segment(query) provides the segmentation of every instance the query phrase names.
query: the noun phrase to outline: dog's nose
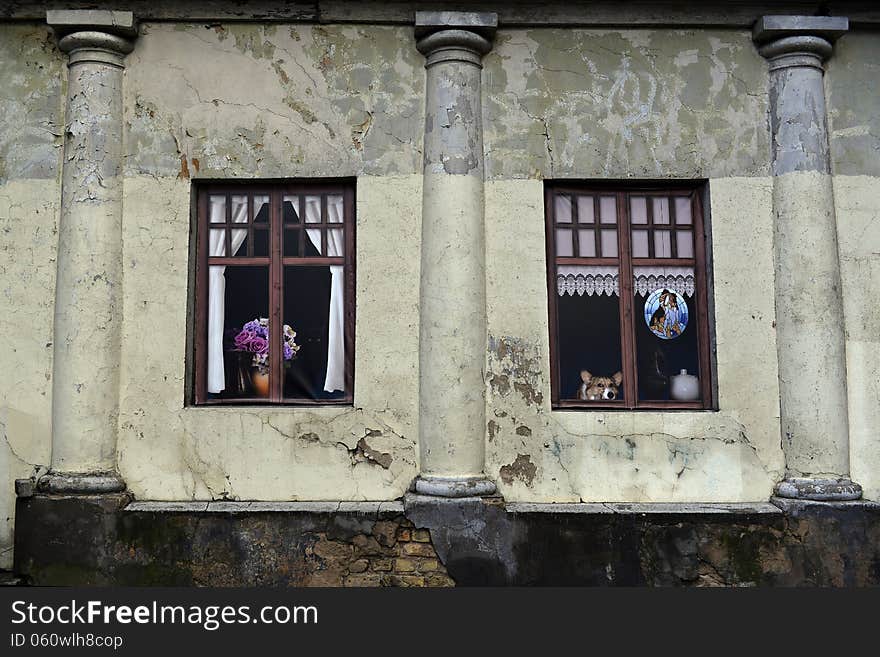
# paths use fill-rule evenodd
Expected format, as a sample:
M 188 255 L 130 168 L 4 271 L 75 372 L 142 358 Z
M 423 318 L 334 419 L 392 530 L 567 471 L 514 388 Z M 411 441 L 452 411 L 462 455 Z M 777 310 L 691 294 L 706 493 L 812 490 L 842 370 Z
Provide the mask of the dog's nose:
M 606 398 L 609 400 L 613 400 L 615 397 L 616 396 L 614 392 L 609 390 L 610 391 L 606 391 Z

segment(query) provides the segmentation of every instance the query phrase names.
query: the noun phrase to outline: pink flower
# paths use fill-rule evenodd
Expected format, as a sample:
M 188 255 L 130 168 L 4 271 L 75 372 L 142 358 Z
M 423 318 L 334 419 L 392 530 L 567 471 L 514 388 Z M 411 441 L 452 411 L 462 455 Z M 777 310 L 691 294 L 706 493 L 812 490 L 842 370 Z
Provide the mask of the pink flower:
M 250 341 L 249 350 L 259 354 L 267 354 L 269 345 L 267 340 L 258 336 L 256 336 Z
M 235 336 L 234 342 L 236 347 L 239 349 L 246 350 L 248 346 L 254 338 L 256 336 L 252 332 L 247 330 L 243 330 Z

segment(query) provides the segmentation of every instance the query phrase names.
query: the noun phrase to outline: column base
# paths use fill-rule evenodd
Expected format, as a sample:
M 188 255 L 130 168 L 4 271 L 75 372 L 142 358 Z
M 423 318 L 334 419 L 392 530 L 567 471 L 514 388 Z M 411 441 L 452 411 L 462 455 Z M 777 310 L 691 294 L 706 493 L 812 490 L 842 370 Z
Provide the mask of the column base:
M 39 479 L 38 488 L 41 492 L 57 494 L 97 494 L 122 492 L 126 490 L 126 485 L 124 481 L 118 474 L 113 472 L 97 473 L 66 473 L 50 472 Z
M 833 479 L 811 478 L 787 478 L 775 486 L 775 495 L 783 498 L 835 502 L 857 500 L 862 497 L 862 490 L 861 486 L 847 478 Z
M 415 479 L 413 488 L 415 492 L 423 495 L 452 498 L 473 497 L 492 495 L 496 492 L 496 484 L 484 476 L 475 476 L 449 477 L 426 475 L 421 475 Z

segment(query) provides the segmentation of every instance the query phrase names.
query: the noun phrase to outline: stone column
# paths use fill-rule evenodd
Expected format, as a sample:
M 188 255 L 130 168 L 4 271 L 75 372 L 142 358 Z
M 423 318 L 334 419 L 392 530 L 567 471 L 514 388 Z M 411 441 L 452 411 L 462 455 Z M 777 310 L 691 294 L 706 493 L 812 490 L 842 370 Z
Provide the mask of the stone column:
M 417 49 L 426 56 L 426 122 L 425 126 L 420 305 L 420 440 L 421 472 L 415 483 L 415 492 L 444 497 L 478 496 L 494 493 L 496 485 L 485 477 L 485 406 L 483 373 L 487 341 L 486 327 L 482 133 L 481 118 L 481 58 L 489 52 L 497 23 L 496 14 L 456 12 L 416 12 Z
M 68 54 L 68 84 L 54 318 L 51 472 L 39 482 L 42 489 L 50 492 L 91 493 L 121 491 L 126 486 L 116 471 L 116 452 L 122 297 L 122 203 L 123 109 L 122 88 L 124 56 L 132 51 L 136 30 L 132 12 L 84 11 L 47 11 L 47 22 L 55 31 L 60 49 Z
M 823 62 L 831 55 L 833 41 L 848 30 L 848 19 L 839 17 L 766 16 L 758 20 L 752 33 L 762 55 L 769 61 L 775 251 L 775 285 L 782 442 L 786 460 L 786 478 L 775 487 L 777 496 L 829 501 L 859 499 L 862 488 L 849 479 L 849 450 L 843 309 L 823 80 Z

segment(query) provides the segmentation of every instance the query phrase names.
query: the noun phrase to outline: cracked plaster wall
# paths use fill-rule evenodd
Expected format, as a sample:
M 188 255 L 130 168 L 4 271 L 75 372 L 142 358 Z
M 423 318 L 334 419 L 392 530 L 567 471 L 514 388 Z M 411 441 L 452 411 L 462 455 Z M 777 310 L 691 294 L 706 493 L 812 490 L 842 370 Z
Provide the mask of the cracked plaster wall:
M 487 281 L 489 344 L 487 367 L 487 469 L 508 501 L 750 501 L 766 499 L 785 468 L 780 443 L 774 312 L 772 230 L 772 180 L 769 176 L 768 76 L 765 62 L 758 54 L 747 31 L 634 30 L 618 31 L 540 29 L 504 31 L 486 60 L 484 121 L 487 158 Z M 711 178 L 710 184 L 720 412 L 634 413 L 551 411 L 542 178 Z M 517 240 L 508 239 L 514 215 Z
M 486 60 L 484 120 L 487 161 L 487 283 L 489 338 L 487 369 L 487 470 L 508 500 L 575 501 L 750 501 L 766 499 L 785 467 L 780 443 L 774 299 L 772 178 L 768 178 L 770 153 L 766 62 L 757 54 L 748 31 L 600 31 L 539 29 L 504 31 Z M 594 413 L 550 411 L 542 183 L 511 182 L 518 178 L 628 178 L 709 178 L 720 413 Z M 840 40 L 826 76 L 847 327 L 853 474 L 869 498 L 877 497 L 876 473 L 880 467 L 878 371 L 876 304 L 863 302 L 878 295 L 876 221 L 880 206 L 877 172 L 878 96 L 866 92 L 865 81 L 874 78 L 880 41 L 872 34 L 848 34 Z M 517 240 L 508 238 L 514 215 Z
M 710 180 L 713 249 L 719 412 L 608 412 L 550 411 L 550 395 L 546 268 L 544 248 L 543 185 L 538 181 L 494 181 L 487 184 L 487 281 L 489 348 L 486 370 L 487 396 L 487 472 L 496 479 L 500 491 L 508 501 L 746 502 L 768 499 L 773 484 L 782 477 L 784 464 L 779 437 L 779 395 L 777 383 L 772 245 L 772 179 L 763 177 Z M 510 218 L 516 216 L 517 240 L 509 240 Z
M 769 173 L 768 84 L 766 64 L 754 47 L 749 30 L 641 30 L 525 29 L 499 31 L 493 51 L 484 59 L 484 117 L 487 178 L 617 178 L 762 176 Z
M 420 231 L 424 69 L 409 28 L 376 26 L 192 25 L 147 23 L 126 66 L 124 258 L 125 286 L 119 451 L 121 471 L 140 498 L 385 499 L 399 496 L 417 471 L 418 248 Z M 490 347 L 487 364 L 487 470 L 510 500 L 734 501 L 764 499 L 782 472 L 775 359 L 766 66 L 745 31 L 541 30 L 501 30 L 483 71 L 486 166 L 487 282 Z M 720 413 L 550 413 L 541 177 L 710 177 Z M 197 409 L 183 407 L 191 177 L 254 178 L 358 175 L 357 391 L 355 409 Z M 0 381 L 2 517 L 0 568 L 10 559 L 12 481 L 49 463 L 52 322 L 65 66 L 47 27 L 0 24 L 0 125 L 0 249 L 13 255 L 1 262 L 0 328 L 13 337 L 3 355 L 3 370 L 17 374 Z M 861 302 L 880 293 L 877 261 L 879 104 L 864 82 L 876 76 L 877 36 L 851 33 L 840 39 L 826 77 L 847 325 L 853 476 L 873 499 L 879 496 L 877 305 Z M 510 217 L 516 217 L 517 240 L 509 239 Z
M 880 96 L 874 83 L 880 75 L 880 34 L 852 31 L 840 38 L 828 66 L 825 81 L 829 118 L 830 148 L 838 231 L 841 276 L 843 281 L 849 405 L 851 472 L 853 479 L 862 485 L 866 499 L 880 499 L 880 306 L 875 302 L 880 295 Z
M 422 56 L 417 52 L 410 28 L 374 26 L 228 24 L 224 25 L 144 24 L 134 52 L 128 57 L 126 76 L 127 175 L 238 178 L 279 178 L 373 175 L 404 175 L 421 172 L 424 116 L 424 73 Z
M 60 190 L 60 161 L 62 150 L 64 79 L 64 56 L 57 50 L 50 30 L 44 26 L 0 24 L 0 195 L 0 327 L 5 343 L 0 352 L 0 469 L 0 568 L 11 568 L 14 503 L 13 480 L 44 472 L 49 462 L 51 444 L 50 433 L 52 353 L 55 267 Z
M 124 232 L 125 298 L 120 406 L 119 467 L 133 494 L 142 499 L 374 500 L 399 498 L 417 473 L 418 331 L 418 261 L 417 257 L 421 198 L 420 176 L 362 177 L 358 180 L 357 236 L 356 383 L 354 407 L 279 408 L 259 407 L 184 407 L 184 356 L 186 350 L 189 208 L 189 185 L 182 181 L 139 176 L 126 179 L 126 216 Z
M 127 64 L 125 92 L 127 143 L 124 234 L 125 298 L 119 444 L 120 469 L 131 490 L 141 499 L 377 500 L 400 497 L 417 472 L 418 346 L 418 295 L 424 70 L 409 29 L 375 26 L 146 24 Z M 183 402 L 190 217 L 190 178 L 287 178 L 357 176 L 357 275 L 355 408 L 184 408 Z

